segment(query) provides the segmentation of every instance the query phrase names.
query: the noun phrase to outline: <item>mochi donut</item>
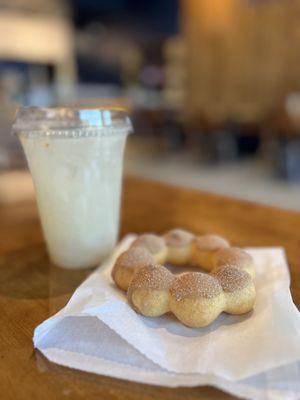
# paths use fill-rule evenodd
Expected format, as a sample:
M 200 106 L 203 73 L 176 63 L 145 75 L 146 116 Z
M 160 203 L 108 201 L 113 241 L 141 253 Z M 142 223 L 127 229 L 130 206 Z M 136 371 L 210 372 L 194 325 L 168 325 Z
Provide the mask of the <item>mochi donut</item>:
M 242 249 L 231 247 L 227 240 L 217 235 L 208 235 L 196 236 L 184 229 L 173 229 L 160 236 L 150 233 L 139 236 L 132 244 L 129 249 L 120 255 L 113 266 L 112 277 L 118 287 L 127 292 L 128 300 L 136 312 L 148 317 L 157 317 L 169 312 L 173 313 L 179 321 L 190 327 L 201 327 L 209 325 L 223 312 L 231 314 L 242 314 L 250 311 L 254 306 L 256 294 L 254 282 L 255 266 L 252 257 Z M 178 275 L 173 274 L 161 264 L 169 262 L 176 266 L 191 265 L 198 267 L 206 272 L 188 272 Z

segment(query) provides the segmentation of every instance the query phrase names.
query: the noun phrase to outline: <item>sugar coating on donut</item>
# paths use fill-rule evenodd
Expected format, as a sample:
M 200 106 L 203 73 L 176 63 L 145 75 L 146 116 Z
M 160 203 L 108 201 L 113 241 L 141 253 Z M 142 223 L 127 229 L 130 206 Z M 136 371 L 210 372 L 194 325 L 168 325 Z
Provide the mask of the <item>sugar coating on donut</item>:
M 178 229 L 173 229 L 169 231 L 163 236 L 167 246 L 171 246 L 178 247 L 189 245 L 193 240 L 195 237 L 193 234 L 185 230 L 176 228 Z
M 119 255 L 116 261 L 112 271 L 112 276 L 117 286 L 123 290 L 127 290 L 128 287 L 135 273 L 138 269 L 148 265 L 154 265 L 155 261 L 152 255 L 145 248 L 141 247 L 137 247 L 135 248 L 131 248 Z
M 138 271 L 135 275 L 130 285 L 129 290 L 131 291 L 138 288 L 149 289 L 161 290 L 168 289 L 170 285 L 174 280 L 174 276 L 169 270 L 164 267 L 160 265 L 153 265 L 151 266 L 147 266 L 140 269 Z
M 213 298 L 217 296 L 222 292 L 222 288 L 217 279 L 210 275 L 199 272 L 189 272 L 178 276 L 174 281 L 170 288 L 170 294 L 178 301 L 188 298 L 202 297 L 203 298 Z
M 156 317 L 164 314 L 169 311 L 169 294 L 168 290 L 174 278 L 174 276 L 164 267 L 160 265 L 153 265 L 155 266 L 145 267 L 137 271 L 137 272 L 129 286 L 127 293 L 128 299 L 136 311 L 146 316 Z
M 134 269 L 138 267 L 142 267 L 146 265 L 150 265 L 154 263 L 153 257 L 151 255 L 147 249 L 143 247 L 133 247 L 126 251 L 121 254 L 116 261 L 115 266 L 116 269 L 120 267 L 131 268 L 129 269 Z
M 214 275 L 218 280 L 224 292 L 231 293 L 242 289 L 246 287 L 247 285 L 252 283 L 251 276 L 247 272 L 235 267 L 225 266 L 218 270 Z
M 239 248 L 229 247 L 231 248 L 223 248 L 219 250 L 216 254 L 215 259 L 215 265 L 216 267 L 228 265 L 226 266 L 233 266 L 242 267 L 246 265 L 253 264 L 253 259 L 251 255 Z
M 142 234 L 144 235 L 140 235 L 132 244 L 131 247 L 134 247 L 141 246 L 145 248 L 151 253 L 153 254 L 158 253 L 166 248 L 166 246 L 164 240 L 160 237 L 154 234 Z
M 207 234 L 207 235 L 198 236 L 195 240 L 195 244 L 198 249 L 204 251 L 215 251 L 221 248 L 229 248 L 229 242 L 225 239 L 220 236 L 211 234 Z

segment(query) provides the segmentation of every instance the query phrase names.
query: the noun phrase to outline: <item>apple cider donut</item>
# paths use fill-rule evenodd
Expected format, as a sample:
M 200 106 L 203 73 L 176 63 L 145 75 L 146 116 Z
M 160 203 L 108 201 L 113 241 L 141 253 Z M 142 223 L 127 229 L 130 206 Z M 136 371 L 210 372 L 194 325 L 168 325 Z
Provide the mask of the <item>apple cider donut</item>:
M 203 327 L 214 321 L 220 313 L 241 314 L 248 312 L 253 308 L 256 295 L 254 282 L 255 270 L 254 262 L 251 256 L 242 249 L 231 247 L 227 240 L 217 235 L 203 235 L 198 237 L 187 231 L 180 229 L 174 229 L 161 236 L 153 234 L 143 234 L 134 241 L 128 250 L 121 254 L 115 262 L 112 272 L 113 279 L 119 288 L 126 291 L 130 303 L 137 312 L 146 316 L 156 317 L 171 311 L 183 324 L 192 327 Z M 178 275 L 173 274 L 161 264 L 168 263 L 175 265 L 191 265 L 201 268 L 207 272 L 188 272 Z

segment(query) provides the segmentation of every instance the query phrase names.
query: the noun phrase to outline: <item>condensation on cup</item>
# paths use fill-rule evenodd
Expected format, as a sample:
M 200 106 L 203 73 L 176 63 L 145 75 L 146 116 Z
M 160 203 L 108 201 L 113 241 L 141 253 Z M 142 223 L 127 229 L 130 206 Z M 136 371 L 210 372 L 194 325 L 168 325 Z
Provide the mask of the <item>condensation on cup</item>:
M 133 129 L 126 111 L 114 109 L 40 108 L 36 107 L 23 107 L 18 110 L 12 131 L 17 134 L 22 144 L 33 179 L 41 222 L 50 257 L 56 265 L 67 268 L 86 268 L 98 265 L 111 251 L 115 245 L 118 237 L 123 161 L 123 154 L 127 136 Z

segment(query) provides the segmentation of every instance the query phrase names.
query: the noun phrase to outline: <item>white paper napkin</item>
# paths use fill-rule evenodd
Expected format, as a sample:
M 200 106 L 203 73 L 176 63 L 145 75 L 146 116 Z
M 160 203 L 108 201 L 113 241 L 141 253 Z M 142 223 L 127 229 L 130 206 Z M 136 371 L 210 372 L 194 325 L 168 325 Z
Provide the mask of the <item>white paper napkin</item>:
M 241 397 L 252 399 L 300 399 L 300 315 L 292 301 L 289 289 L 290 280 L 284 252 L 281 248 L 247 249 L 255 259 L 257 274 L 256 280 L 257 299 L 254 311 L 244 316 L 231 316 L 223 313 L 210 327 L 196 329 L 188 328 L 182 325 L 172 316 L 168 315 L 158 318 L 147 318 L 135 313 L 127 302 L 125 294 L 116 288 L 111 279 L 110 274 L 115 258 L 130 245 L 135 236 L 130 234 L 121 242 L 110 259 L 95 271 L 75 292 L 66 307 L 36 328 L 34 336 L 34 345 L 50 360 L 62 365 L 100 374 L 141 382 L 172 387 L 179 386 L 213 385 Z

